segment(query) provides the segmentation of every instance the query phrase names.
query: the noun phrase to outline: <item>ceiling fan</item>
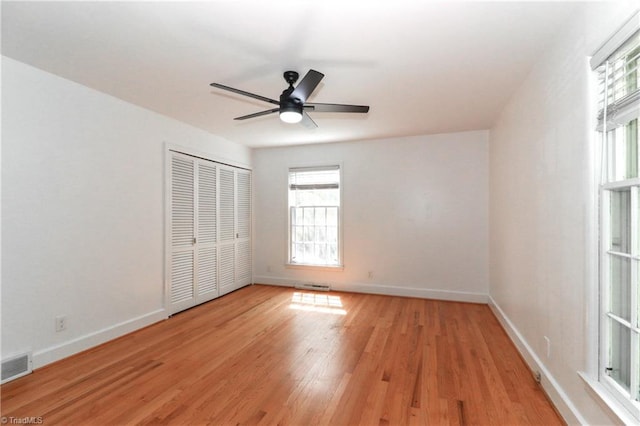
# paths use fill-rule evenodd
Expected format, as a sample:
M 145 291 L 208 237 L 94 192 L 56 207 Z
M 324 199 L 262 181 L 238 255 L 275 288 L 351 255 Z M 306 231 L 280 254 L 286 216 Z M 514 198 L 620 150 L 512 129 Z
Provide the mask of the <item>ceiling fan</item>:
M 293 86 L 297 81 L 299 77 L 298 73 L 294 71 L 288 71 L 284 72 L 283 76 L 289 87 L 284 90 L 280 96 L 279 101 L 227 86 L 217 83 L 211 83 L 210 85 L 217 88 L 229 91 L 279 106 L 276 108 L 234 118 L 236 120 L 243 120 L 266 115 L 278 112 L 281 120 L 286 123 L 296 123 L 301 122 L 305 127 L 312 128 L 318 127 L 307 113 L 311 111 L 318 112 L 330 112 L 367 113 L 370 106 L 337 104 L 315 103 L 305 103 L 310 95 L 316 88 L 325 75 L 311 68 L 296 87 Z

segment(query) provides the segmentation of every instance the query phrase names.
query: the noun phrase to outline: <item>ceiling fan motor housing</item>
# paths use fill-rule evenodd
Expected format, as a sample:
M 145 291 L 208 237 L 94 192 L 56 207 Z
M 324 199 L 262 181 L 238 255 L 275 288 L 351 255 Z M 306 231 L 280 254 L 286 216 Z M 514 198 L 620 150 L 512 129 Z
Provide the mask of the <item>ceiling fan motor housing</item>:
M 292 86 L 298 79 L 299 77 L 299 73 L 295 71 L 285 71 L 283 75 L 284 78 L 287 83 Z
M 285 110 L 302 112 L 303 108 L 303 104 L 300 100 L 296 98 L 292 98 L 290 95 L 290 91 L 285 91 L 280 97 L 280 109 L 281 111 Z

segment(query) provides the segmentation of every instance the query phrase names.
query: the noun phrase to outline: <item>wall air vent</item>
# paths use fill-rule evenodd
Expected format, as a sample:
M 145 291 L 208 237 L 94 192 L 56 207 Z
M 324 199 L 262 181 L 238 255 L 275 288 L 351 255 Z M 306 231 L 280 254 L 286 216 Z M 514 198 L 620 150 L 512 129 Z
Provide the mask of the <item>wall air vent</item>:
M 330 291 L 330 286 L 327 284 L 304 283 L 303 283 L 296 285 L 295 288 L 300 289 L 310 290 L 321 291 Z
M 32 371 L 32 356 L 30 352 L 8 358 L 2 361 L 1 368 L 1 383 L 4 384 L 4 383 L 31 373 Z

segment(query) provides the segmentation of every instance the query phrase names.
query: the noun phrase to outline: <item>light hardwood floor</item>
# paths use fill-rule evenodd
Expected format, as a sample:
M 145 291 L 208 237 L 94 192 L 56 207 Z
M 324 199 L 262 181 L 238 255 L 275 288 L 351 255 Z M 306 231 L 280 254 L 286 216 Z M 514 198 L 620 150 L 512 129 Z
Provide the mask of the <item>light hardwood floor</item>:
M 254 285 L 179 314 L 170 319 L 43 368 L 1 387 L 2 417 L 41 417 L 45 425 L 125 425 L 129 424 L 216 425 L 256 424 L 271 425 L 394 425 L 417 424 L 550 425 L 563 424 L 488 307 L 481 305 L 363 294 L 308 292 L 288 288 Z

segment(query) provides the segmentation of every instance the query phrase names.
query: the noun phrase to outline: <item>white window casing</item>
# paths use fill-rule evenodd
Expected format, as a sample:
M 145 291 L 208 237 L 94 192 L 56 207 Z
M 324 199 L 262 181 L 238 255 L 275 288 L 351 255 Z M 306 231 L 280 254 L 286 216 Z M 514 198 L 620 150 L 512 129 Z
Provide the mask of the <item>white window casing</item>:
M 598 353 L 597 372 L 591 374 L 581 373 L 585 379 L 621 419 L 630 419 L 640 423 L 640 200 L 640 163 L 638 121 L 640 114 L 640 13 L 636 13 L 594 56 L 591 62 L 598 79 L 598 100 L 597 131 L 601 140 L 600 157 L 602 168 L 598 193 L 600 210 L 598 227 L 599 239 L 599 268 L 598 309 L 594 309 L 598 316 Z
M 288 178 L 288 228 L 287 267 L 307 267 L 342 268 L 342 236 L 341 203 L 341 167 L 336 165 L 317 167 L 298 167 L 289 169 Z

